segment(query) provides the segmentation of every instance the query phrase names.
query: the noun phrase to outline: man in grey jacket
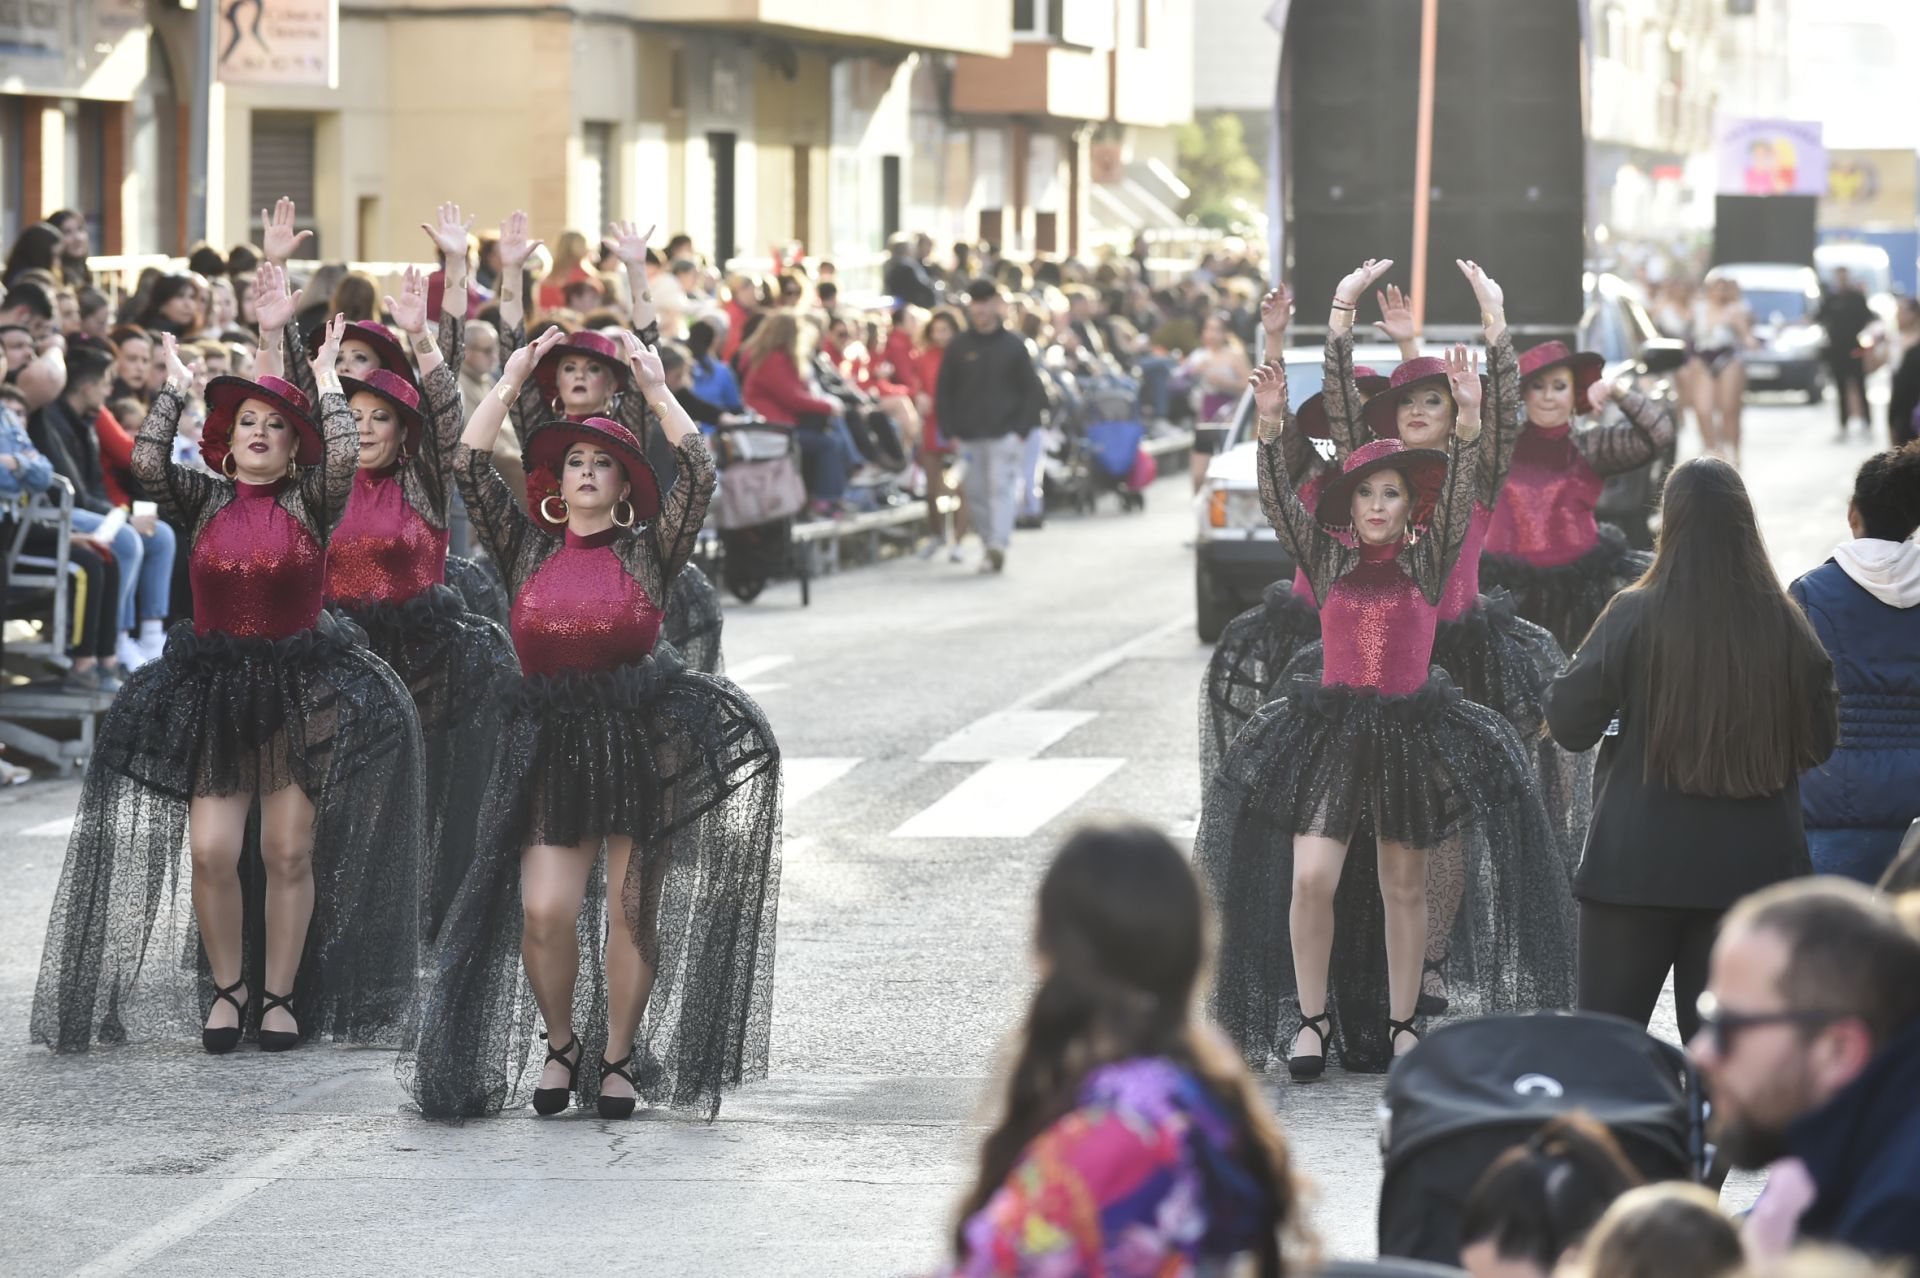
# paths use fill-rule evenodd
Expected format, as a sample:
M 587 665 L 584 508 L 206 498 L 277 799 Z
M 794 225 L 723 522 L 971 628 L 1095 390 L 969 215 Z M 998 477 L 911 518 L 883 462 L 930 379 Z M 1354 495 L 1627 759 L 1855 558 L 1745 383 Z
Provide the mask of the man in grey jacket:
M 1018 506 L 1026 436 L 1039 426 L 1046 397 L 1025 338 L 1004 327 L 1005 306 L 995 283 L 981 278 L 968 285 L 970 330 L 954 336 L 945 353 L 936 390 L 936 413 L 943 433 L 958 443 L 964 467 L 963 486 L 974 524 L 986 547 L 981 573 L 1002 572 Z

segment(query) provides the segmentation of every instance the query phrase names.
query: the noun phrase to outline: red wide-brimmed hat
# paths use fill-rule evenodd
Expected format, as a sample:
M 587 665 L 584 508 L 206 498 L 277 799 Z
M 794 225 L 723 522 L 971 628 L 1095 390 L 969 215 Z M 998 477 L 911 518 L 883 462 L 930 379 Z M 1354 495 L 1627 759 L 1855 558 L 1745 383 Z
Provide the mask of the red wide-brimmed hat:
M 560 495 L 560 472 L 568 452 L 576 443 L 590 443 L 613 454 L 621 462 L 631 489 L 630 497 L 637 523 L 654 519 L 660 508 L 659 482 L 641 444 L 625 426 L 605 417 L 590 417 L 580 421 L 562 418 L 542 423 L 530 432 L 523 446 L 523 457 L 527 474 L 529 511 L 537 525 L 554 532 L 565 526 L 546 517 L 541 508 L 546 498 Z
M 1308 437 L 1325 440 L 1332 438 L 1325 414 L 1324 391 L 1314 394 L 1301 404 L 1295 415 L 1296 421 Z M 1389 379 L 1367 365 L 1356 365 L 1352 370 L 1355 383 L 1362 394 L 1372 397 L 1387 387 Z
M 1604 358 L 1596 352 L 1573 352 L 1564 342 L 1553 340 L 1533 347 L 1518 356 L 1519 379 L 1523 383 L 1536 374 L 1555 367 L 1567 367 L 1574 376 L 1575 414 L 1586 411 L 1587 395 L 1592 385 L 1601 378 L 1604 367 Z
M 229 453 L 232 422 L 242 402 L 255 398 L 273 406 L 296 432 L 295 462 L 300 465 L 318 465 L 324 458 L 324 440 L 305 395 L 291 383 L 269 375 L 256 380 L 227 374 L 210 380 L 204 393 L 207 411 L 200 442 L 200 454 L 212 470 L 223 473 L 224 461 Z
M 1390 469 L 1400 470 L 1413 492 L 1411 524 L 1423 525 L 1430 521 L 1446 477 L 1449 456 L 1444 451 L 1426 448 L 1408 448 L 1397 439 L 1379 439 L 1368 443 L 1350 454 L 1344 465 L 1342 474 L 1326 483 L 1316 504 L 1315 516 L 1324 526 L 1343 528 L 1351 523 L 1352 495 L 1361 481 L 1374 472 Z
M 424 422 L 419 405 L 419 392 L 408 379 L 383 368 L 375 370 L 365 379 L 341 377 L 343 393 L 350 399 L 356 393 L 370 393 L 384 400 L 395 410 L 405 428 L 404 447 L 410 456 L 418 453 Z
M 1383 391 L 1370 400 L 1363 411 L 1366 423 L 1376 437 L 1382 439 L 1398 439 L 1397 406 L 1403 394 L 1432 385 L 1450 389 L 1450 381 L 1446 362 L 1439 357 L 1424 356 L 1405 361 L 1396 367 Z
M 342 343 L 352 340 L 361 341 L 374 349 L 383 368 L 412 380 L 412 367 L 401 344 L 384 325 L 370 321 L 353 321 L 346 324 L 341 339 Z M 317 326 L 306 335 L 306 346 L 309 360 L 317 353 L 325 337 L 325 324 Z
M 572 334 L 549 350 L 536 366 L 533 375 L 541 391 L 543 404 L 553 405 L 557 397 L 557 380 L 560 363 L 570 356 L 584 355 L 609 366 L 619 391 L 629 389 L 634 385 L 631 370 L 614 340 L 600 333 L 588 330 Z

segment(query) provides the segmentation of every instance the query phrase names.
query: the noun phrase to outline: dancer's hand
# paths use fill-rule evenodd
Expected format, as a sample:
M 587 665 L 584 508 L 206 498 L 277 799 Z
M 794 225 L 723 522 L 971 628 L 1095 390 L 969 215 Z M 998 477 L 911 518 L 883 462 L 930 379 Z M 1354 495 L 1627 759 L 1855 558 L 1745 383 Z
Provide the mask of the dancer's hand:
M 294 299 L 288 291 L 285 273 L 279 265 L 269 259 L 260 263 L 256 271 L 249 296 L 249 301 L 257 324 L 262 332 L 283 330 L 291 323 L 294 313 Z
M 631 268 L 641 268 L 645 264 L 649 240 L 657 230 L 657 226 L 649 226 L 643 233 L 635 221 L 614 221 L 609 224 L 607 240 L 620 260 Z
M 556 325 L 541 333 L 531 344 L 520 346 L 508 357 L 499 380 L 517 387 L 523 384 L 530 371 L 547 352 L 559 344 L 567 336 L 563 329 Z
M 544 244 L 544 240 L 528 239 L 528 216 L 523 210 L 515 210 L 499 225 L 499 253 L 503 275 L 517 278 L 517 273 L 523 270 L 528 259 Z
M 1397 346 L 1412 342 L 1417 335 L 1412 308 L 1407 297 L 1397 285 L 1388 284 L 1384 290 L 1375 291 L 1382 318 L 1373 326 Z
M 1287 382 L 1283 364 L 1276 360 L 1267 362 L 1253 370 L 1248 382 L 1253 391 L 1259 418 L 1255 432 L 1262 441 L 1271 443 L 1278 438 L 1278 431 L 1284 419 L 1287 403 Z
M 420 224 L 422 229 L 439 250 L 445 263 L 464 263 L 467 258 L 474 219 L 471 215 L 463 217 L 461 208 L 455 201 L 439 204 L 434 222 Z
M 317 387 L 325 390 L 331 380 L 333 389 L 339 389 L 336 365 L 347 322 L 343 313 L 337 313 L 327 323 L 322 341 L 310 361 Z
M 263 209 L 260 214 L 263 228 L 262 247 L 267 260 L 277 265 L 284 265 L 313 233 L 309 230 L 295 230 L 296 206 L 290 198 L 282 196 L 276 203 L 271 213 Z
M 1608 380 L 1601 378 L 1593 383 L 1587 392 L 1587 403 L 1588 411 L 1595 414 L 1601 413 L 1608 404 L 1618 397 L 1618 388 Z
M 193 375 L 179 355 L 177 338 L 171 333 L 162 333 L 162 358 L 166 373 L 166 383 L 183 396 L 189 393 L 193 382 Z
M 1480 412 L 1482 400 L 1482 386 L 1479 371 L 1478 351 L 1470 353 L 1464 344 L 1456 344 L 1446 352 L 1447 374 L 1451 391 L 1457 408 L 1456 433 L 1464 440 L 1476 439 L 1480 430 Z
M 1285 333 L 1289 325 L 1294 299 L 1289 287 L 1282 282 L 1262 297 L 1260 305 L 1261 325 L 1266 335 L 1266 349 L 1271 351 L 1283 345 Z
M 1393 259 L 1368 259 L 1362 265 L 1344 277 L 1336 287 L 1333 300 L 1336 305 L 1350 312 L 1357 307 L 1359 300 L 1393 265 Z
M 409 265 L 403 275 L 401 294 L 398 300 L 389 294 L 384 300 L 387 309 L 400 329 L 410 335 L 422 333 L 426 328 L 427 305 L 427 290 L 425 277 L 416 266 Z
M 1456 264 L 1473 290 L 1489 340 L 1495 340 L 1505 327 L 1503 288 L 1474 261 L 1456 258 Z

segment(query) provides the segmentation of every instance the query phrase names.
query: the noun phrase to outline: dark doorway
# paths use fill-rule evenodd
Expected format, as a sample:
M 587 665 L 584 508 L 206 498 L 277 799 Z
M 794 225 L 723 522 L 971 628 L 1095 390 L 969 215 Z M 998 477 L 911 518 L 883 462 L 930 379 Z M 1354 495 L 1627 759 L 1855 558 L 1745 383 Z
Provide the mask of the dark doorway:
M 735 155 L 737 135 L 731 132 L 713 132 L 706 135 L 712 164 L 714 204 L 714 250 L 716 261 L 723 265 L 737 255 L 735 208 Z

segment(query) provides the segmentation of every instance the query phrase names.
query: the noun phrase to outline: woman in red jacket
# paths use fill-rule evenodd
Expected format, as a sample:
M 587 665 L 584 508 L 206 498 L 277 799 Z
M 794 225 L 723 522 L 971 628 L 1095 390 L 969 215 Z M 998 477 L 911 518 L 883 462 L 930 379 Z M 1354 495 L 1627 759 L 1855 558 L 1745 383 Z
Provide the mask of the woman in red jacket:
M 801 451 L 804 477 L 815 515 L 831 515 L 843 497 L 851 461 L 849 449 L 831 424 L 841 405 L 814 392 L 799 371 L 810 363 L 813 334 L 790 308 L 768 312 L 741 351 L 742 394 L 747 407 L 776 424 L 792 428 Z
M 954 456 L 954 446 L 939 433 L 934 398 L 946 346 L 960 331 L 959 317 L 948 307 L 934 311 L 919 331 L 919 342 L 912 359 L 919 390 L 915 399 L 921 415 L 922 433 L 917 459 L 923 470 L 931 536 L 920 553 L 923 558 L 931 558 L 947 545 L 950 562 L 961 562 L 961 544 L 969 530 L 968 512 L 961 486 L 949 479 L 948 468 Z M 956 503 L 951 540 L 947 534 L 940 501 L 950 495 Z

